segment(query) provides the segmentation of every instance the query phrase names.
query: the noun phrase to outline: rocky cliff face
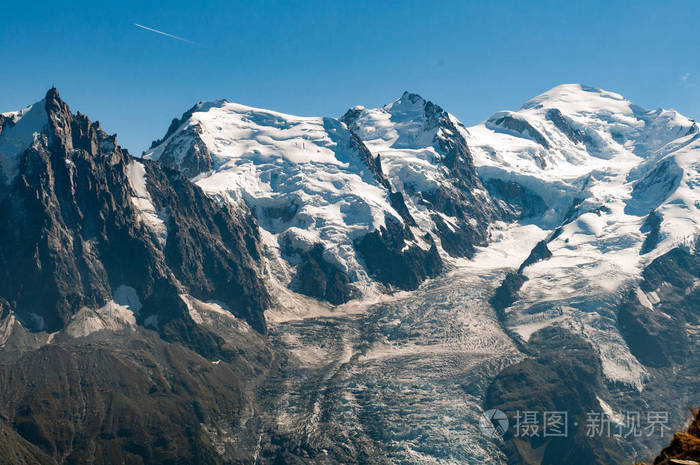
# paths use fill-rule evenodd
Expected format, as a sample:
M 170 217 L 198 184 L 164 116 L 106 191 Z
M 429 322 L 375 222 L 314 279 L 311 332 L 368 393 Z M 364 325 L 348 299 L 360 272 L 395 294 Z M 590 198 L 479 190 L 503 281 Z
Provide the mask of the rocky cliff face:
M 217 350 L 216 338 L 206 334 L 193 323 L 181 294 L 188 294 L 203 300 L 217 299 L 225 303 L 235 315 L 245 319 L 260 332 L 265 330 L 263 312 L 270 300 L 259 276 L 260 249 L 257 225 L 246 209 L 217 205 L 179 173 L 153 163 L 134 159 L 119 147 L 114 136 L 107 135 L 84 115 L 73 115 L 53 88 L 41 103 L 47 124 L 35 129 L 31 145 L 14 154 L 16 176 L 0 187 L 0 293 L 26 327 L 50 332 L 65 328 L 82 308 L 97 309 L 114 300 L 117 289 L 131 289 L 138 304 L 131 305 L 137 322 L 157 330 L 170 339 L 180 339 L 206 353 Z
M 274 356 L 264 342 L 264 312 L 271 300 L 261 276 L 261 249 L 258 225 L 245 205 L 217 204 L 181 173 L 157 163 L 133 158 L 86 116 L 72 113 L 53 88 L 42 101 L 26 110 L 4 117 L 0 139 L 0 159 L 6 175 L 0 189 L 0 462 L 9 464 L 124 463 L 229 463 L 242 452 L 220 438 L 236 429 L 252 409 L 245 387 L 270 368 Z
M 149 150 L 153 149 L 167 140 L 169 142 L 164 147 L 160 160 L 162 164 L 168 167 L 182 171 L 188 177 L 194 177 L 213 168 L 213 162 L 210 152 L 199 136 L 203 129 L 198 125 L 193 125 L 177 137 L 172 137 L 176 132 L 192 115 L 199 107 L 199 105 L 195 105 L 183 114 L 180 119 L 176 118 L 173 119 L 166 133 L 162 139 L 154 140 Z
M 526 348 L 531 357 L 502 371 L 490 386 L 486 398 L 486 408 L 504 411 L 515 425 L 504 436 L 504 448 L 507 454 L 509 464 L 518 465 L 567 463 L 571 465 L 625 463 L 627 456 L 613 438 L 601 436 L 588 437 L 586 429 L 586 413 L 600 410 L 598 398 L 606 390 L 601 365 L 593 347 L 580 338 L 560 328 L 546 328 L 532 335 Z M 559 436 L 543 434 L 544 412 L 567 412 L 567 434 Z M 526 421 L 522 419 L 524 412 L 537 412 L 537 432 L 527 430 Z
M 696 335 L 693 330 L 700 322 L 700 290 L 696 284 L 700 278 L 700 256 L 697 252 L 699 242 L 685 247 L 678 247 L 657 258 L 644 269 L 638 289 L 633 289 L 622 303 L 618 315 L 618 322 L 621 331 L 634 355 L 645 365 L 655 367 L 670 367 L 694 360 L 698 356 Z

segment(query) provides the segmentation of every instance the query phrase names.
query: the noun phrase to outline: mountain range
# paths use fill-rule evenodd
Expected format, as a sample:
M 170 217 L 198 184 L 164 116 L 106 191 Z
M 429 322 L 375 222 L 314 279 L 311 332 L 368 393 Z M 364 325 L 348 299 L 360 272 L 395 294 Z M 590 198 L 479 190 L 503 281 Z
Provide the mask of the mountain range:
M 20 111 L 0 113 L 0 453 L 3 463 L 193 463 L 620 464 L 651 457 L 686 420 L 688 405 L 699 405 L 700 261 L 697 251 L 700 214 L 700 134 L 697 123 L 672 110 L 646 110 L 609 91 L 566 83 L 527 101 L 518 111 L 502 111 L 470 128 L 439 106 L 409 92 L 382 108 L 351 107 L 342 117 L 300 117 L 219 100 L 198 103 L 184 113 L 140 156 L 132 155 L 85 115 L 73 113 L 53 88 L 40 101 Z M 520 411 L 567 411 L 571 424 L 565 437 L 490 437 L 479 430 L 479 418 L 488 409 L 500 409 L 512 419 Z M 588 437 L 585 414 L 598 410 L 619 423 L 625 412 L 665 411 L 669 420 L 667 435 Z

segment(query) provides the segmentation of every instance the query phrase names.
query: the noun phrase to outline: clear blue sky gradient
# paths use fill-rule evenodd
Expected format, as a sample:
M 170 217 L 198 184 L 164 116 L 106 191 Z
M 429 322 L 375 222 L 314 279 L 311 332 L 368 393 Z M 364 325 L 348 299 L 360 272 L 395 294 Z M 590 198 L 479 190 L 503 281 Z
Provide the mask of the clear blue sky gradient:
M 299 115 L 341 116 L 352 105 L 380 106 L 398 98 L 405 89 L 416 92 L 444 107 L 468 125 L 478 123 L 500 109 L 516 109 L 526 100 L 560 83 L 578 82 L 618 92 L 641 106 L 673 108 L 690 117 L 700 116 L 700 69 L 697 49 L 700 2 L 520 1 L 391 2 L 355 1 L 240 2 L 230 1 L 21 1 L 5 1 L 0 8 L 0 111 L 19 109 L 42 98 L 46 90 L 54 84 L 74 111 L 79 110 L 100 121 L 107 132 L 116 132 L 121 145 L 138 154 L 167 130 L 170 120 L 201 100 L 224 99 Z M 134 22 L 198 42 L 187 43 L 137 28 Z

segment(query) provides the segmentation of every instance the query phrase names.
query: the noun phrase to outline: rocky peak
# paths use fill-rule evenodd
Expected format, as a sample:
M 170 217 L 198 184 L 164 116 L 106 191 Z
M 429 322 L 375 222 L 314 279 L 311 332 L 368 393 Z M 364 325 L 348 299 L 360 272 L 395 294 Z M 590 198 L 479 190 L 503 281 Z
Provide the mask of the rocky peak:
M 358 118 L 362 115 L 363 111 L 365 111 L 365 107 L 361 106 L 354 106 L 349 109 L 346 112 L 340 119 L 349 129 L 354 131 L 357 128 L 356 123 Z
M 116 137 L 108 135 L 81 113 L 73 114 L 55 89 L 50 89 L 44 101 L 48 123 L 18 155 L 17 176 L 0 193 L 0 298 L 7 300 L 22 323 L 30 329 L 53 331 L 65 328 L 82 308 L 98 309 L 114 300 L 115 290 L 122 287 L 131 288 L 140 304 L 133 308 L 137 322 L 157 330 L 166 338 L 183 341 L 204 354 L 217 353 L 219 342 L 194 323 L 182 295 L 190 295 L 201 300 L 217 299 L 259 331 L 266 330 L 263 313 L 269 302 L 269 296 L 259 276 L 260 247 L 257 226 L 246 207 L 220 206 L 178 173 L 151 162 L 134 159 L 116 144 Z
M 442 241 L 442 246 L 450 255 L 469 256 L 473 253 L 475 245 L 485 243 L 486 225 L 494 219 L 503 216 L 501 209 L 488 196 L 476 172 L 471 152 L 465 138 L 466 131 L 459 121 L 439 106 L 416 94 L 405 92 L 397 101 L 378 109 L 352 108 L 341 118 L 355 134 L 361 139 L 377 159 L 381 159 L 383 172 L 389 181 L 401 191 L 408 200 L 408 208 L 414 216 L 426 211 L 431 212 L 425 221 L 433 224 L 433 231 Z
M 148 150 L 150 150 L 161 144 L 163 142 L 176 132 L 192 115 L 196 111 L 200 109 L 203 106 L 204 102 L 199 102 L 186 111 L 180 118 L 173 118 L 170 125 L 167 130 L 165 135 L 160 139 L 154 140 Z
M 410 120 L 416 123 L 422 124 L 423 131 L 432 131 L 444 126 L 449 128 L 453 125 L 449 119 L 449 114 L 439 106 L 430 101 L 425 100 L 424 98 L 417 94 L 405 91 L 399 99 L 382 108 L 392 116 L 392 120 L 397 121 L 403 121 Z
M 407 91 L 405 91 L 399 99 L 385 107 L 388 111 L 397 112 L 414 110 L 415 109 L 422 109 L 427 102 L 420 95 Z

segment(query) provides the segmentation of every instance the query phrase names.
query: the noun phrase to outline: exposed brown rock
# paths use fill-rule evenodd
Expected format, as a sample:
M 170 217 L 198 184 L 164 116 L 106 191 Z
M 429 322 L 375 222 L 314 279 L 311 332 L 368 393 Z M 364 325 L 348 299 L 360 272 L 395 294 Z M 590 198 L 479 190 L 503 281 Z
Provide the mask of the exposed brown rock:
M 675 433 L 673 438 L 670 443 L 656 458 L 653 463 L 655 465 L 695 465 L 700 464 L 700 409 L 693 409 L 694 418 L 686 431 Z

